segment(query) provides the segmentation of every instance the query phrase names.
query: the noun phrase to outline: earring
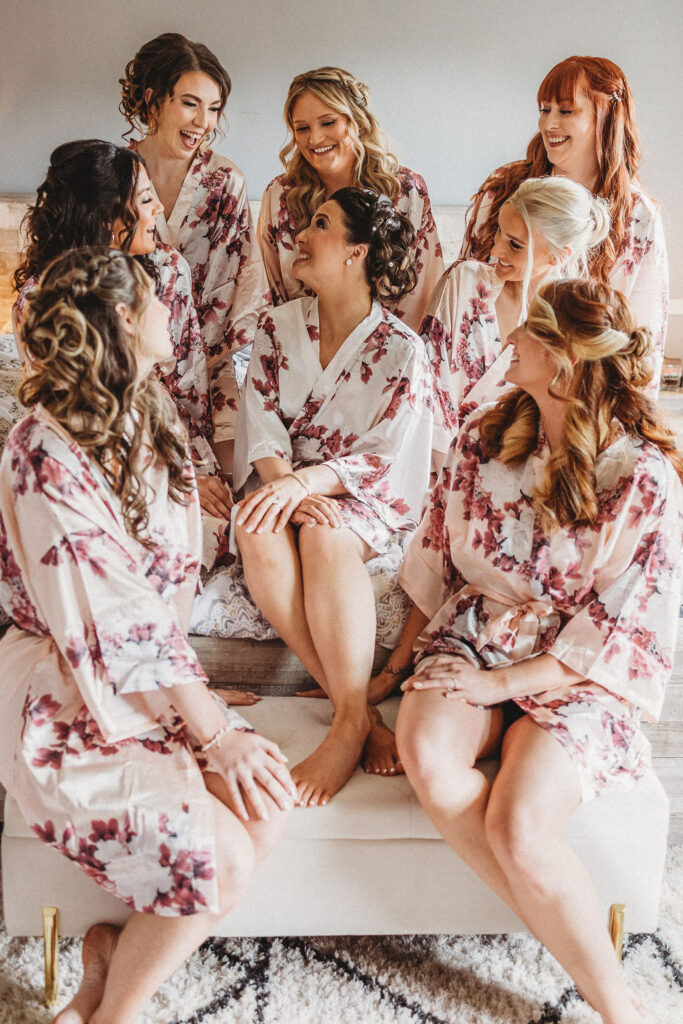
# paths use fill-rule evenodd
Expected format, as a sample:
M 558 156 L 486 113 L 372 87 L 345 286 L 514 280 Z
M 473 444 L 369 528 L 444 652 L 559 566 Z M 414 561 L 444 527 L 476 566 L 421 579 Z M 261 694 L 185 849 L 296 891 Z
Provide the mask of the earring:
M 351 257 L 350 257 L 346 259 L 345 264 L 349 267 L 352 263 L 353 262 Z

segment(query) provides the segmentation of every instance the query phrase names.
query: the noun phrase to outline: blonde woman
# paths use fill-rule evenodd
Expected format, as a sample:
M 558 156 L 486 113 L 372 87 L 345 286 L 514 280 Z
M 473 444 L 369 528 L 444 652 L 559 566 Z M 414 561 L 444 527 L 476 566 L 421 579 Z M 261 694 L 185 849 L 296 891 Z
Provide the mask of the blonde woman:
M 641 715 L 657 720 L 671 669 L 679 609 L 683 498 L 683 460 L 643 386 L 653 371 L 644 357 L 652 345 L 649 330 L 638 328 L 624 298 L 599 282 L 566 280 L 545 285 L 532 300 L 527 321 L 509 337 L 513 355 L 507 375 L 516 390 L 468 417 L 452 446 L 425 516 L 408 549 L 400 580 L 421 614 L 415 674 L 405 682 L 397 729 L 398 747 L 406 773 L 427 813 L 447 842 L 511 908 L 562 965 L 605 1024 L 646 1024 L 645 1011 L 634 1003 L 613 950 L 592 883 L 563 836 L 566 821 L 577 806 L 610 788 L 632 786 L 649 762 L 649 746 L 639 727 Z M 501 756 L 501 770 L 492 785 L 476 766 L 477 757 Z
M 401 166 L 388 148 L 388 143 L 369 107 L 369 89 L 348 72 L 336 67 L 323 67 L 297 76 L 290 85 L 283 116 L 292 136 L 279 154 L 285 170 L 267 186 L 263 196 L 258 226 L 258 235 L 274 302 L 280 304 L 311 292 L 296 274 L 294 264 L 297 258 L 296 234 L 309 225 L 316 209 L 337 190 L 346 187 L 367 187 L 390 197 L 398 211 L 408 217 L 416 233 L 412 249 L 418 276 L 415 289 L 401 298 L 387 303 L 387 308 L 414 330 L 418 330 L 424 315 L 427 301 L 443 270 L 441 249 L 425 182 L 420 175 Z
M 37 836 L 71 861 L 132 911 L 123 930 L 103 923 L 89 930 L 83 946 L 84 978 L 78 994 L 56 1018 L 56 1024 L 133 1024 L 161 983 L 214 929 L 245 892 L 255 866 L 282 836 L 294 790 L 281 752 L 208 691 L 206 676 L 185 636 L 197 583 L 201 540 L 199 502 L 185 434 L 172 403 L 152 371 L 171 351 L 167 308 L 156 296 L 152 282 L 132 257 L 119 251 L 84 249 L 67 252 L 51 263 L 29 300 L 21 334 L 33 367 L 19 393 L 30 412 L 10 433 L 0 465 L 0 598 L 13 623 L 0 644 L 8 684 L 0 689 L 0 778 Z
M 608 236 L 610 221 L 606 202 L 595 198 L 582 186 L 562 176 L 525 180 L 500 209 L 490 264 L 470 259 L 454 263 L 442 278 L 429 303 L 428 312 L 421 329 L 433 367 L 435 379 L 435 426 L 434 447 L 439 467 L 464 416 L 478 406 L 499 396 L 512 351 L 502 341 L 524 320 L 530 302 L 542 281 L 563 276 L 585 276 L 592 251 Z

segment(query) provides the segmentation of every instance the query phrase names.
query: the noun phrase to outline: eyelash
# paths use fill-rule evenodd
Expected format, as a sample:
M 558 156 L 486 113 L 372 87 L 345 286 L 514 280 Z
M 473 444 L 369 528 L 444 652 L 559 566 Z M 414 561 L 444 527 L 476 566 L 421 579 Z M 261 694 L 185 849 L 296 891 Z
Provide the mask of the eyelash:
M 569 115 L 574 113 L 573 107 L 572 109 L 560 109 L 560 114 L 565 115 Z M 547 114 L 550 112 L 550 108 L 542 107 L 538 109 L 540 114 Z
M 324 218 L 320 217 L 321 218 L 316 218 L 315 223 L 316 228 L 320 228 L 324 229 L 325 227 L 325 222 Z
M 304 125 L 298 127 L 294 129 L 295 134 L 299 134 L 310 130 L 310 126 Z M 333 120 L 321 122 L 322 127 L 330 127 L 336 124 L 336 119 Z

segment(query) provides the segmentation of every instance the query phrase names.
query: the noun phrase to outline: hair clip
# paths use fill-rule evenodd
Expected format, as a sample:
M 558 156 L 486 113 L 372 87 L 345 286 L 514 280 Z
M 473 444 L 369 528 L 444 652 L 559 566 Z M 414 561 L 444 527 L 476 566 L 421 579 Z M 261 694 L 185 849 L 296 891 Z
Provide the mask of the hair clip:
M 622 98 L 616 91 L 614 91 L 611 96 L 612 101 L 617 102 L 615 103 L 620 103 Z
M 388 267 L 391 268 L 394 266 L 394 261 L 389 261 L 388 263 Z
M 377 225 L 373 225 L 371 229 L 372 234 L 373 233 L 376 233 L 377 229 Z

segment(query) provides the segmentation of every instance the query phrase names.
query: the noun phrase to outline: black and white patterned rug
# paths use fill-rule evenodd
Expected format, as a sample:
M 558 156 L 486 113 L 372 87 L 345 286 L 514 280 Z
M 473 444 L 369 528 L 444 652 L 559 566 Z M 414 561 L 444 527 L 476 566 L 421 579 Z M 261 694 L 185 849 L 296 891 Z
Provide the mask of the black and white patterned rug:
M 535 940 L 526 935 L 461 937 L 441 936 L 241 939 L 211 939 L 162 988 L 140 1020 L 140 1024 L 598 1024 L 598 1017 L 581 1001 L 566 974 Z M 647 1004 L 657 1024 L 683 1024 L 683 847 L 677 846 L 669 854 L 659 930 L 654 935 L 630 934 L 625 941 L 624 964 L 629 980 Z M 44 1024 L 54 1015 L 42 1006 L 42 941 L 35 939 L 11 939 L 0 929 L 0 1024 Z M 80 940 L 61 941 L 61 1006 L 72 996 L 80 978 Z

